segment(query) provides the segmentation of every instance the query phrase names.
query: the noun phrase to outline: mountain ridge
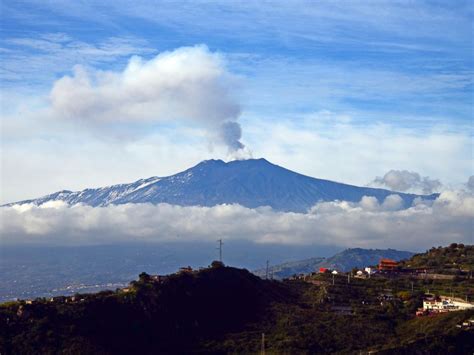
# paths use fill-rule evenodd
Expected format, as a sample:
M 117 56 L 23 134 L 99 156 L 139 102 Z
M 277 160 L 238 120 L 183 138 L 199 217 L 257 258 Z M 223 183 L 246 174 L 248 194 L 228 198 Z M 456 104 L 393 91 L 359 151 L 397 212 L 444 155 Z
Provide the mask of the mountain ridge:
M 412 252 L 390 249 L 375 249 L 353 248 L 348 248 L 328 258 L 320 257 L 316 257 L 279 264 L 270 267 L 269 271 L 275 278 L 280 279 L 289 277 L 295 274 L 308 274 L 312 272 L 317 272 L 320 267 L 335 269 L 339 271 L 347 272 L 355 267 L 360 268 L 376 265 L 381 258 L 388 258 L 398 261 L 407 259 L 416 254 Z M 253 272 L 258 276 L 265 276 L 266 269 L 258 269 Z
M 226 161 L 212 159 L 203 161 L 194 166 L 176 174 L 165 177 L 152 177 L 138 180 L 134 182 L 78 191 L 63 190 L 35 199 L 25 200 L 8 204 L 4 206 L 29 203 L 40 205 L 46 202 L 60 200 L 70 204 L 82 203 L 96 207 L 114 204 L 139 203 L 165 203 L 184 206 L 203 206 L 210 207 L 221 204 L 238 204 L 250 208 L 268 206 L 278 211 L 303 213 L 320 201 L 325 202 L 339 200 L 358 202 L 364 196 L 374 196 L 381 204 L 388 195 L 397 194 L 402 198 L 404 207 L 410 207 L 415 198 L 434 199 L 438 194 L 426 195 L 407 194 L 383 189 L 356 186 L 307 176 L 271 163 L 264 158 Z

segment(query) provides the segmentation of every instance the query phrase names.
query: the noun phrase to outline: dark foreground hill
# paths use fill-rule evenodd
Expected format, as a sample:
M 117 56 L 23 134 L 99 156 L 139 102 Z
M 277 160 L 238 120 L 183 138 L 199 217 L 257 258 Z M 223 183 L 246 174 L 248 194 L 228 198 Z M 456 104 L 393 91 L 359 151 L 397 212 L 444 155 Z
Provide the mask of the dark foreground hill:
M 164 283 L 153 282 L 143 273 L 139 281 L 134 282 L 130 292 L 116 292 L 106 291 L 96 294 L 82 295 L 71 298 L 55 298 L 54 302 L 39 300 L 31 304 L 4 306 L 0 312 L 0 325 L 1 333 L 0 354 L 39 353 L 55 353 L 59 350 L 77 354 L 92 353 L 114 354 L 119 353 L 135 354 L 188 352 L 200 348 L 203 340 L 210 339 L 218 339 L 227 333 L 241 331 L 247 324 L 261 320 L 266 310 L 272 302 L 293 302 L 294 298 L 286 285 L 262 280 L 245 270 L 225 267 L 219 267 L 198 272 L 171 275 Z
M 332 275 L 320 274 L 307 282 L 299 281 L 280 282 L 263 280 L 245 270 L 216 265 L 212 268 L 172 275 L 164 280 L 156 280 L 146 274 L 141 274 L 139 280 L 132 283 L 130 289 L 87 295 L 78 295 L 73 298 L 57 298 L 52 301 L 41 299 L 29 304 L 24 301 L 0 305 L 0 354 L 145 354 L 168 353 L 256 353 L 262 348 L 262 333 L 266 334 L 264 346 L 268 353 L 310 354 L 319 353 L 357 353 L 371 351 L 386 353 L 447 354 L 472 354 L 474 347 L 474 334 L 472 330 L 456 327 L 474 316 L 474 311 L 459 311 L 432 317 L 414 318 L 414 312 L 420 305 L 426 287 L 434 288 L 433 280 L 419 280 L 411 284 L 406 280 L 378 278 L 366 279 L 354 279 L 348 285 L 346 276 L 337 275 L 332 282 Z M 458 288 L 460 293 L 472 286 L 472 280 L 463 279 Z M 393 299 L 379 298 L 388 292 L 393 294 Z M 456 281 L 436 280 L 437 284 Z
M 20 204 L 27 203 L 42 204 L 49 201 L 61 200 L 71 204 L 81 203 L 93 206 L 105 206 L 111 204 L 140 203 L 165 203 L 184 206 L 213 206 L 221 204 L 238 204 L 250 208 L 269 206 L 279 211 L 305 212 L 319 201 L 329 201 L 340 200 L 359 202 L 363 196 L 374 196 L 381 204 L 386 197 L 394 193 L 400 196 L 405 207 L 411 206 L 414 198 L 435 199 L 438 195 L 421 196 L 365 187 L 359 187 L 306 176 L 273 164 L 264 159 L 234 160 L 227 163 L 221 160 L 208 160 L 177 174 L 166 177 L 153 177 L 128 184 L 113 185 L 108 187 L 88 189 L 76 192 L 64 190 L 36 199 L 16 202 Z

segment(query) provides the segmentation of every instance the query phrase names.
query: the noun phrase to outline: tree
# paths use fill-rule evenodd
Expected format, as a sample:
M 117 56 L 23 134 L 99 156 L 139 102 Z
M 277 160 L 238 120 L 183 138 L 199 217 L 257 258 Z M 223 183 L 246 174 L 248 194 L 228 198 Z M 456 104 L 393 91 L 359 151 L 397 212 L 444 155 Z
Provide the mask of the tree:
M 151 279 L 150 275 L 145 272 L 143 272 L 139 274 L 139 281 L 143 283 L 146 283 L 150 281 Z
M 211 263 L 211 268 L 218 268 L 223 267 L 225 266 L 223 262 L 215 260 Z

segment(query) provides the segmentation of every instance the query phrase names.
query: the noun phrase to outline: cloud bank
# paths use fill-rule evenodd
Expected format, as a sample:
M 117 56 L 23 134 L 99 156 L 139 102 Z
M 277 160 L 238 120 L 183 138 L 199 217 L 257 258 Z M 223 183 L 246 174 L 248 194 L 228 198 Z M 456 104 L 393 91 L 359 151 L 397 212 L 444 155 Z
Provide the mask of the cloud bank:
M 439 190 L 443 186 L 439 180 L 432 179 L 428 177 L 421 177 L 418 173 L 405 170 L 391 170 L 382 177 L 376 177 L 374 181 L 371 184 L 372 186 L 385 187 L 391 190 L 403 192 L 408 191 L 420 191 L 424 194 L 431 194 Z
M 99 244 L 126 241 L 213 241 L 218 237 L 236 240 L 248 240 L 260 243 L 311 245 L 331 245 L 345 247 L 390 247 L 417 250 L 437 245 L 443 245 L 453 242 L 473 243 L 474 196 L 466 192 L 445 191 L 434 202 L 419 201 L 409 208 L 401 211 L 399 197 L 395 195 L 390 196 L 381 204 L 369 197 L 364 197 L 358 204 L 342 201 L 318 203 L 306 214 L 277 212 L 267 207 L 251 209 L 236 205 L 221 205 L 213 207 L 183 207 L 164 204 L 129 204 L 95 208 L 83 205 L 69 206 L 61 201 L 49 202 L 41 206 L 21 205 L 0 208 L 2 220 L 0 228 L 1 242 L 11 244 L 33 243 L 69 245 Z
M 189 122 L 206 129 L 211 140 L 226 145 L 230 153 L 243 149 L 244 145 L 240 141 L 242 133 L 240 125 L 237 121 L 241 112 L 240 105 L 233 95 L 234 77 L 227 71 L 223 58 L 219 54 L 210 52 L 206 46 L 182 47 L 172 51 L 162 53 L 147 61 L 137 56 L 132 57 L 122 72 L 96 70 L 80 66 L 75 66 L 73 75 L 63 77 L 54 83 L 50 96 L 53 114 L 59 118 L 77 120 L 93 126 L 113 127 L 119 125 L 129 125 L 159 122 Z

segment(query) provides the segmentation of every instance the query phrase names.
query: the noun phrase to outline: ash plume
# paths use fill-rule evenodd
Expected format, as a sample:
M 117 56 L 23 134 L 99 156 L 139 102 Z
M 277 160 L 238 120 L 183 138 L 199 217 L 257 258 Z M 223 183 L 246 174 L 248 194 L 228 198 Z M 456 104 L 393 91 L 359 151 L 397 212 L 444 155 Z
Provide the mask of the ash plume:
M 204 45 L 190 47 L 184 47 L 171 51 L 161 53 L 147 61 L 137 56 L 132 57 L 123 71 L 102 71 L 76 66 L 72 76 L 65 76 L 55 82 L 50 94 L 53 116 L 63 119 L 79 120 L 94 129 L 99 128 L 106 134 L 121 127 L 132 130 L 135 126 L 139 132 L 147 132 L 146 126 L 158 122 L 179 122 L 190 123 L 206 130 L 209 137 L 213 137 L 218 144 L 225 144 L 231 153 L 241 150 L 245 147 L 240 141 L 242 133 L 240 125 L 237 121 L 241 112 L 240 104 L 234 96 L 235 78 L 226 68 L 224 59 L 220 54 L 212 52 Z

